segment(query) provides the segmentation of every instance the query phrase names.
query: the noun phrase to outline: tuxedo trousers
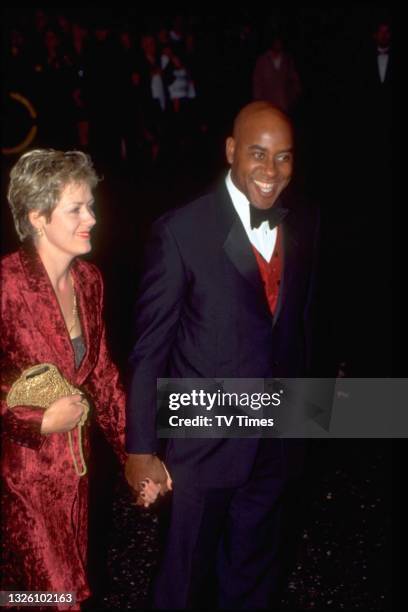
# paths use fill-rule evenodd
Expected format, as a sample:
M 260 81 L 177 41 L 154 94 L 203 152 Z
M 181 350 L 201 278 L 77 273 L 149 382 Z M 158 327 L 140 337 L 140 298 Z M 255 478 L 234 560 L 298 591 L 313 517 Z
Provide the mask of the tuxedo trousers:
M 247 481 L 237 488 L 201 487 L 194 479 L 194 474 L 189 482 L 175 482 L 162 558 L 153 587 L 153 609 L 207 609 L 211 608 L 240 610 L 269 609 L 280 578 L 280 557 L 284 494 L 288 479 L 283 463 L 282 446 L 281 440 L 261 439 L 259 445 L 253 467 Z M 235 466 L 231 465 L 227 469 L 233 470 Z

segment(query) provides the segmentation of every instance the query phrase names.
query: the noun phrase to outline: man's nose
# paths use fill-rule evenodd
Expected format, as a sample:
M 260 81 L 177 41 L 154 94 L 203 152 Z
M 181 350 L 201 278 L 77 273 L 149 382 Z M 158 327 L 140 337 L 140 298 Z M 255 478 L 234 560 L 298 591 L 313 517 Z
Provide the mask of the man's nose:
M 272 158 L 273 159 L 268 159 L 265 161 L 265 165 L 264 167 L 265 173 L 268 178 L 274 177 L 277 173 L 277 168 L 275 160 Z

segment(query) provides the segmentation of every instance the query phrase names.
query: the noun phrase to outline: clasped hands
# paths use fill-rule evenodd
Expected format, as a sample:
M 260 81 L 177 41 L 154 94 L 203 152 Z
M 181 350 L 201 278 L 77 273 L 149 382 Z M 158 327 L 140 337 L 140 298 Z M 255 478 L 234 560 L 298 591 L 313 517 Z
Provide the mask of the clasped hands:
M 150 454 L 130 454 L 125 465 L 125 476 L 136 497 L 135 505 L 147 507 L 155 502 L 159 495 L 164 496 L 168 491 L 172 490 L 172 480 L 164 464 L 156 455 Z

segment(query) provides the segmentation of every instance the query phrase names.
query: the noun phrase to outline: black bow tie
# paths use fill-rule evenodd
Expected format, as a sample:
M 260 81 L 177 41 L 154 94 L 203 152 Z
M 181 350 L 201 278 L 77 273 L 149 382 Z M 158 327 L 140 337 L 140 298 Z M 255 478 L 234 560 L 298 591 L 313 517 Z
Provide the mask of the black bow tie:
M 378 48 L 377 51 L 378 55 L 388 55 L 389 53 L 389 48 Z
M 267 209 L 260 209 L 254 206 L 250 202 L 249 206 L 250 212 L 250 224 L 251 228 L 258 228 L 261 224 L 265 220 L 269 222 L 270 229 L 272 229 L 280 224 L 288 213 L 288 209 L 273 206 Z

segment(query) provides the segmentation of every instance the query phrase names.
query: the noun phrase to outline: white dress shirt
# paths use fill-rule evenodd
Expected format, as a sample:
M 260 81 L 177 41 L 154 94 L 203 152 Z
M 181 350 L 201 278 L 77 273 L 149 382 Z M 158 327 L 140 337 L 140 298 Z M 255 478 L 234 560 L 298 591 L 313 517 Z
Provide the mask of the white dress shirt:
M 378 53 L 377 58 L 379 74 L 381 82 L 382 84 L 384 81 L 386 76 L 386 72 L 388 63 L 389 55 L 388 49 L 384 49 L 378 48 Z
M 277 235 L 277 226 L 271 230 L 267 220 L 263 221 L 258 228 L 251 228 L 250 223 L 250 219 L 249 202 L 247 198 L 234 184 L 231 177 L 231 171 L 229 171 L 225 180 L 228 191 L 235 209 L 240 218 L 249 239 L 250 243 L 254 246 L 268 263 L 271 259 L 276 245 Z

